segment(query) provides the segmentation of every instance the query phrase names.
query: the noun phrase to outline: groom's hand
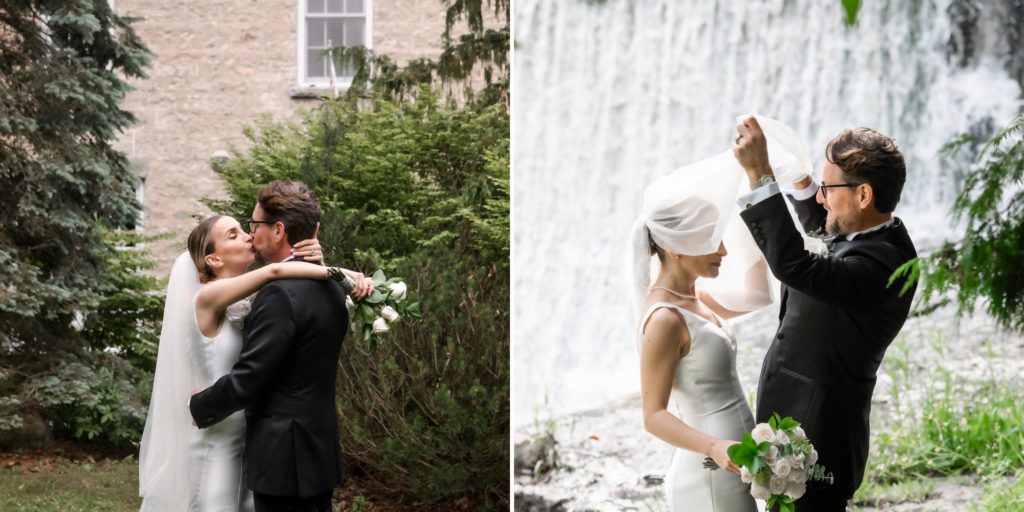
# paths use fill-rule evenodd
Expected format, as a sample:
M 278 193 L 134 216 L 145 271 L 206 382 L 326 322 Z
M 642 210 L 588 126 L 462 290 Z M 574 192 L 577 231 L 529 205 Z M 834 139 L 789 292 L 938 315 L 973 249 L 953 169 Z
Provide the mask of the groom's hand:
M 765 176 L 774 176 L 769 163 L 766 139 L 762 130 L 755 117 L 749 116 L 740 123 L 737 127 L 738 136 L 735 141 L 733 151 L 738 162 L 746 171 L 752 190 L 760 185 L 761 178 Z

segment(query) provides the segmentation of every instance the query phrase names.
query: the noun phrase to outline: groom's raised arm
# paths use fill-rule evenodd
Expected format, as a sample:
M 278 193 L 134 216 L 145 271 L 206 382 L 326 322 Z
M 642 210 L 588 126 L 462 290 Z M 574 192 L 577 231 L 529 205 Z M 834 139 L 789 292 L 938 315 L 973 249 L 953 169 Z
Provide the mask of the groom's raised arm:
M 263 287 L 254 303 L 248 319 L 249 326 L 239 358 L 229 373 L 218 380 L 210 387 L 192 396 L 189 406 L 196 425 L 200 428 L 205 428 L 222 420 L 231 414 L 255 403 L 264 397 L 273 384 L 274 378 L 284 361 L 295 332 L 294 305 L 288 293 L 280 283 L 274 282 Z
M 888 278 L 897 267 L 906 260 L 893 247 L 882 244 L 871 244 L 871 252 L 853 248 L 841 257 L 815 254 L 805 250 L 802 237 L 793 223 L 781 195 L 777 194 L 743 210 L 740 214 L 747 226 L 776 278 L 787 285 L 826 303 L 855 310 L 874 307 L 899 291 L 899 285 L 888 287 Z

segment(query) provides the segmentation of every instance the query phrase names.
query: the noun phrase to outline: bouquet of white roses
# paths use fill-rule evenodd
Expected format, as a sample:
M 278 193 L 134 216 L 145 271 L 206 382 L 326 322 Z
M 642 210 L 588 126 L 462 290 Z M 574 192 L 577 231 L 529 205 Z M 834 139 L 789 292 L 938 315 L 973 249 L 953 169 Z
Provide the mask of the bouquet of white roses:
M 728 448 L 728 455 L 740 468 L 742 482 L 751 484 L 751 494 L 755 499 L 766 500 L 769 510 L 778 505 L 780 512 L 795 512 L 794 502 L 805 494 L 807 480 L 815 470 L 818 454 L 797 421 L 790 417 L 782 418 L 774 413 L 768 423 L 757 424 L 753 431 L 744 435 L 743 441 Z
M 353 331 L 362 336 L 363 340 L 369 342 L 371 351 L 376 351 L 380 335 L 387 333 L 390 329 L 389 325 L 403 317 L 418 318 L 422 317 L 419 311 L 419 303 L 409 301 L 407 287 L 401 278 L 387 278 L 382 270 L 377 270 L 373 275 L 374 291 L 368 296 L 356 303 L 349 297 L 345 298 L 348 307 Z M 344 281 L 348 277 L 331 275 L 338 280 L 347 291 L 351 291 L 351 283 L 347 288 Z

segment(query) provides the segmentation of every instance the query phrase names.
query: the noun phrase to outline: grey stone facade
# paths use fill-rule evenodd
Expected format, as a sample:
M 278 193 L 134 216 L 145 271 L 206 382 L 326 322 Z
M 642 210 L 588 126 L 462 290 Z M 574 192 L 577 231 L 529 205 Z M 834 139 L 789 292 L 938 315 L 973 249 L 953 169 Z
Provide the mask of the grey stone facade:
M 143 224 L 146 233 L 171 233 L 170 238 L 153 244 L 152 250 L 159 263 L 157 275 L 166 275 L 174 258 L 185 248 L 186 235 L 197 223 L 193 216 L 212 213 L 198 202 L 201 197 L 223 197 L 224 187 L 209 165 L 216 151 L 247 147 L 241 129 L 266 115 L 275 120 L 298 120 L 298 110 L 313 107 L 319 100 L 300 97 L 295 93 L 298 87 L 298 21 L 300 0 L 117 0 L 115 7 L 119 14 L 145 18 L 134 26 L 154 54 L 147 80 L 135 81 L 122 106 L 139 117 L 137 123 L 120 136 L 118 145 L 145 179 L 142 195 L 145 209 Z M 441 0 L 365 0 L 372 9 L 372 46 L 375 52 L 387 54 L 401 63 L 416 58 L 438 56 L 444 24 L 445 6 Z

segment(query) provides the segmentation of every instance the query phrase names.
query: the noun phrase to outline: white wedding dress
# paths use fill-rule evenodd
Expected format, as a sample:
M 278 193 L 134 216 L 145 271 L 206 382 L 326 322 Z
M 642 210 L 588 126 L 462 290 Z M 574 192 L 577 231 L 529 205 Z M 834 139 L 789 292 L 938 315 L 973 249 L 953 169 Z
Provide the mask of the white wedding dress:
M 193 392 L 205 389 L 229 372 L 238 358 L 242 344 L 242 335 L 238 327 L 226 319 L 216 337 L 208 338 L 199 331 L 195 311 L 195 300 L 200 287 L 198 274 L 187 252 L 176 259 L 169 282 L 149 413 L 140 446 L 140 494 L 143 498 L 141 512 L 254 512 L 253 496 L 246 483 L 244 461 L 245 418 L 243 411 L 238 411 L 211 427 L 200 430 L 193 425 L 187 402 Z
M 678 361 L 674 376 L 671 396 L 676 408 L 676 413 L 688 426 L 714 437 L 739 441 L 745 433 L 754 429 L 754 419 L 743 392 L 736 370 L 736 338 L 727 325 L 719 320 L 720 327 L 699 315 L 667 302 L 657 302 L 649 307 L 643 316 L 640 325 L 644 326 L 652 313 L 661 308 L 673 309 L 684 319 L 691 338 L 689 353 Z M 737 475 L 719 469 L 713 471 L 703 468 L 704 454 L 676 448 L 665 481 L 665 489 L 670 512 L 756 512 L 758 508 L 750 493 L 750 486 L 743 483 Z
M 254 510 L 252 491 L 247 488 L 243 456 L 245 432 L 245 420 L 244 411 L 237 411 L 220 422 L 205 429 L 194 429 L 189 449 L 190 509 L 200 512 L 238 512 Z M 193 374 L 198 390 L 206 389 L 229 372 L 238 358 L 242 344 L 242 332 L 233 324 L 225 319 L 218 335 L 210 339 L 201 333 L 193 314 L 191 330 L 188 342 Z

